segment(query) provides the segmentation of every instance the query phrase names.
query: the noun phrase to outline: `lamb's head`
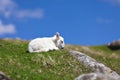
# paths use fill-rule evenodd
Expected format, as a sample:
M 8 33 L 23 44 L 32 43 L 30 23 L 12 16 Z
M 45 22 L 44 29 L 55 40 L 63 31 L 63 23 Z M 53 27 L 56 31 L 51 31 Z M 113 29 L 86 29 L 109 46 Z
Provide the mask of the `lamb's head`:
M 57 48 L 58 47 L 59 49 L 63 49 L 65 45 L 64 40 L 65 39 L 61 36 L 59 36 L 61 35 L 57 32 L 55 36 L 54 35 L 54 40 L 53 40 Z

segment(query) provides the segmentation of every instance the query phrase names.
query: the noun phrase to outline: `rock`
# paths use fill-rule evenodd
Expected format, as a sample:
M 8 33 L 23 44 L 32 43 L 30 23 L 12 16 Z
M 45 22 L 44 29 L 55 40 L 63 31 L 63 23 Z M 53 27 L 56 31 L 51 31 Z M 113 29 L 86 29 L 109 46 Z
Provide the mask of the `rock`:
M 6 76 L 3 72 L 0 71 L 0 80 L 12 80 L 10 78 Z
M 108 47 L 113 50 L 117 50 L 120 49 L 120 40 L 115 40 L 117 41 L 114 41 L 108 44 Z
M 113 77 L 106 75 L 105 75 L 101 73 L 87 73 L 89 74 L 85 74 L 81 75 L 74 80 L 120 80 L 120 78 L 118 79 L 114 79 Z
M 116 72 L 112 70 L 108 67 L 103 64 L 98 62 L 94 59 L 90 57 L 83 53 L 76 51 L 71 51 L 68 53 L 74 56 L 82 63 L 84 64 L 82 65 L 84 65 L 89 68 L 90 68 L 94 71 L 94 75 L 92 74 L 93 75 L 89 74 L 86 74 L 84 75 L 88 77 L 86 77 L 85 78 L 85 79 L 76 79 L 77 80 L 90 80 L 86 78 L 89 77 L 88 78 L 91 76 L 95 76 L 95 75 L 99 76 L 99 73 L 101 75 L 109 76 L 114 80 L 118 80 L 119 79 L 120 80 L 120 75 L 116 73 Z M 108 79 L 96 79 L 99 80 L 110 80 Z M 101 76 L 103 77 L 105 76 Z M 93 79 L 89 79 L 91 80 Z M 81 75 L 80 77 L 81 78 Z M 84 77 L 82 77 L 83 78 L 84 78 Z

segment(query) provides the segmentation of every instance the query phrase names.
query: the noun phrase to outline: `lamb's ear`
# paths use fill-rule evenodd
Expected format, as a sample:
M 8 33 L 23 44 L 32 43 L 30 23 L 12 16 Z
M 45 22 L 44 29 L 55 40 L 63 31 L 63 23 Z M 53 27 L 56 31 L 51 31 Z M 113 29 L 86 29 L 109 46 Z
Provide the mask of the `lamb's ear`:
M 60 39 L 59 38 L 60 36 L 59 32 L 56 32 L 56 38 Z

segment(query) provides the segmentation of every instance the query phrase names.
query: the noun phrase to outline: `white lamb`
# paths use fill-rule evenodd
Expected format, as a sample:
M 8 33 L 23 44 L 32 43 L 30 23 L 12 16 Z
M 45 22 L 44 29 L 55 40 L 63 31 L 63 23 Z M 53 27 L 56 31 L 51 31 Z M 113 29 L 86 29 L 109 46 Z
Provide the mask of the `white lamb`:
M 57 32 L 55 36 L 51 37 L 38 38 L 34 39 L 31 41 L 30 42 L 28 46 L 28 50 L 30 53 L 35 52 L 47 52 L 53 50 L 58 50 L 64 48 L 65 44 L 64 43 L 64 38 L 60 36 L 61 35 Z

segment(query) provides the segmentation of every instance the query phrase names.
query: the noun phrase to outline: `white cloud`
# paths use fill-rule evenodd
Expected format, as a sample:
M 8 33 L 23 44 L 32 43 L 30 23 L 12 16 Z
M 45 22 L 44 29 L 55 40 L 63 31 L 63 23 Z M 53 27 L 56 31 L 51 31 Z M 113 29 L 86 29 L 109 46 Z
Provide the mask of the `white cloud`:
M 13 0 L 0 0 L 0 12 L 3 16 L 4 14 L 4 17 L 9 18 L 9 17 L 22 18 L 43 18 L 43 14 L 44 14 L 42 9 L 28 9 L 30 10 L 26 9 L 27 10 L 21 9 L 21 10 L 17 7 L 19 7 L 17 3 L 13 2 Z
M 96 21 L 97 23 L 102 24 L 108 24 L 112 23 L 112 20 L 110 19 L 101 18 L 97 18 Z
M 120 0 L 102 0 L 104 1 L 112 4 L 113 5 L 120 5 Z
M 0 13 L 4 15 L 6 17 L 8 17 L 12 15 L 12 11 L 13 13 L 14 11 L 17 6 L 18 5 L 11 0 L 0 0 Z
M 0 21 L 0 35 L 7 34 L 14 34 L 16 31 L 15 26 L 12 24 L 5 25 L 1 22 L 3 21 Z
M 43 10 L 39 9 L 35 9 L 37 10 L 22 10 L 16 11 L 14 16 L 18 18 L 42 18 L 43 16 Z

